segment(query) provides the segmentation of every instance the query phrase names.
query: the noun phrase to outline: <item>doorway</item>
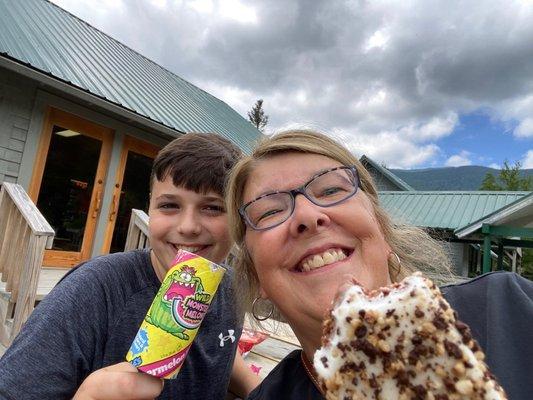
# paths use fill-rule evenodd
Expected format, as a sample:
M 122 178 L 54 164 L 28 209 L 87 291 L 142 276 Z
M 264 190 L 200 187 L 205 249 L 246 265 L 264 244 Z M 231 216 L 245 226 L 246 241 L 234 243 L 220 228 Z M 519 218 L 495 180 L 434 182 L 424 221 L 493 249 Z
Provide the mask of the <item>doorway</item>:
M 53 267 L 71 267 L 90 257 L 96 225 L 101 207 L 104 183 L 112 148 L 113 136 L 112 130 L 57 109 L 50 109 L 46 118 L 29 191 L 30 196 L 55 231 L 55 237 L 52 249 L 45 252 L 43 265 Z
M 149 186 L 152 163 L 160 148 L 154 145 L 126 135 L 124 142 L 116 175 L 116 180 L 113 189 L 113 195 L 107 220 L 106 231 L 102 248 L 102 253 L 112 253 L 124 250 L 131 214 L 132 208 L 141 209 L 147 213 L 149 202 Z

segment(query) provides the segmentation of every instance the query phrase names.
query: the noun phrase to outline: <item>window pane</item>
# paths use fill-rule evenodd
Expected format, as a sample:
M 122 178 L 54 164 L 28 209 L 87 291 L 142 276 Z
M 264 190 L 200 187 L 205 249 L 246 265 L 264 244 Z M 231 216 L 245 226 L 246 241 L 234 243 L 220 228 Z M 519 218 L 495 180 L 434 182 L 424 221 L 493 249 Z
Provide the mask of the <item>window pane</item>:
M 53 249 L 67 251 L 80 251 L 87 219 L 101 147 L 101 141 L 58 126 L 54 126 L 38 199 L 37 206 L 56 232 Z

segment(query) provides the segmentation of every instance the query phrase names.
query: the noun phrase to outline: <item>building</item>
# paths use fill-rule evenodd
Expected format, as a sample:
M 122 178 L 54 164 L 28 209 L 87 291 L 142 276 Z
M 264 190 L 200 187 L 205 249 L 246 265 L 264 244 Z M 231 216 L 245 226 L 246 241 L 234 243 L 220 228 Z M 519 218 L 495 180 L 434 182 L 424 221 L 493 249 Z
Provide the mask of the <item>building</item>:
M 425 229 L 433 237 L 444 242 L 454 269 L 454 273 L 460 276 L 474 276 L 492 269 L 506 269 L 520 272 L 522 249 L 533 247 L 533 241 L 524 239 L 533 239 L 533 192 L 481 191 L 417 191 L 391 172 L 363 154 L 360 160 L 373 177 L 379 192 L 380 201 L 396 223 L 406 223 Z

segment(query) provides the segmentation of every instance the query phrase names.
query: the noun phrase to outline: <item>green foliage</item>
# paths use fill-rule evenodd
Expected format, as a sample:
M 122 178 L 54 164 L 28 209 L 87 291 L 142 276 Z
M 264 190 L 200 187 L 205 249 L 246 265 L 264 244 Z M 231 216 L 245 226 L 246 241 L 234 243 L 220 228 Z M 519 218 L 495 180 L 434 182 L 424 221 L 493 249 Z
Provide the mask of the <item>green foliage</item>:
M 522 271 L 521 275 L 526 278 L 533 280 L 533 249 L 523 249 L 522 260 Z
M 488 172 L 483 180 L 480 190 L 495 191 L 497 191 L 502 190 L 500 185 L 497 184 L 496 179 L 492 173 Z
M 500 170 L 497 181 L 492 173 L 487 173 L 479 190 L 504 191 L 529 191 L 533 190 L 533 184 L 531 176 L 522 177 L 520 169 L 522 164 L 518 161 L 515 162 L 514 166 L 510 166 L 507 160 L 504 163 L 503 168 Z
M 262 133 L 268 122 L 269 117 L 264 112 L 263 107 L 262 109 L 263 104 L 263 100 L 259 99 L 248 113 L 247 113 L 249 121 Z

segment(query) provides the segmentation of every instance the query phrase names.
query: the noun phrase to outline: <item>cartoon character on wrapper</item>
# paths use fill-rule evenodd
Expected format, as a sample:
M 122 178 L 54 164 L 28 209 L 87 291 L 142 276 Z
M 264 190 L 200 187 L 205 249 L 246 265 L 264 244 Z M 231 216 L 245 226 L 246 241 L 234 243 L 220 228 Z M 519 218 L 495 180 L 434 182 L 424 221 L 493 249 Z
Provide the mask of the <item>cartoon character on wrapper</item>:
M 126 359 L 143 372 L 166 379 L 173 379 L 180 370 L 186 355 L 214 296 L 224 273 L 224 268 L 192 253 L 180 250 L 174 262 L 174 266 L 169 270 L 128 352 Z

